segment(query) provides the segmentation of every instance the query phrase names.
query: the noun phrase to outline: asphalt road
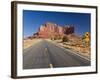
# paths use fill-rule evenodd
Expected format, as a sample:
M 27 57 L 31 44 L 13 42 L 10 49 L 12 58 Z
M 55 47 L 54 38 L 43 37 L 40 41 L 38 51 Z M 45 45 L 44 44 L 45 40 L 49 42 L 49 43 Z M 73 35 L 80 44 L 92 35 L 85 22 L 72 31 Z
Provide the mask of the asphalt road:
M 23 69 L 28 69 L 43 68 L 49 68 L 64 67 L 68 67 L 83 66 L 88 66 L 90 65 L 90 61 L 84 58 L 72 53 L 69 51 L 56 45 L 55 44 L 45 40 L 41 40 L 41 41 L 30 47 L 24 50 L 23 57 Z

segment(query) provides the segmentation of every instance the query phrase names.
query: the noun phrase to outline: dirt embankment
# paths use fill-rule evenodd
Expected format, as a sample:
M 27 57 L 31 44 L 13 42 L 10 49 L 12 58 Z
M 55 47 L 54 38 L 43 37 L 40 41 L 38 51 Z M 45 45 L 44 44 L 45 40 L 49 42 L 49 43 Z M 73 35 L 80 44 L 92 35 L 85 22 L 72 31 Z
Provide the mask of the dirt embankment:
M 88 46 L 84 46 L 81 42 L 79 45 L 79 41 L 75 42 L 71 43 L 73 42 L 62 42 L 62 40 L 55 40 L 51 41 L 54 42 L 59 45 L 74 52 L 78 54 L 82 55 L 90 59 L 91 55 L 91 50 L 90 45 Z
M 39 39 L 25 39 L 23 42 L 23 48 L 25 49 L 31 46 L 41 40 Z

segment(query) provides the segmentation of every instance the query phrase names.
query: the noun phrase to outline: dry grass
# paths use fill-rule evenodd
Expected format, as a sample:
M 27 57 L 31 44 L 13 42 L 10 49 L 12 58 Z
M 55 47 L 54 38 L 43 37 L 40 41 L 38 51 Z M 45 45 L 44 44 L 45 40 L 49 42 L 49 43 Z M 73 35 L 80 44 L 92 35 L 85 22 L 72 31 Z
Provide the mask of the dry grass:
M 81 45 L 78 44 L 76 45 L 72 43 L 69 43 L 65 42 L 65 43 L 60 40 L 58 41 L 59 40 L 54 40 L 56 41 L 52 41 L 60 45 L 61 46 L 63 46 L 65 48 L 77 53 L 82 55 L 90 59 L 91 54 L 90 50 L 91 52 L 90 48 L 91 50 L 90 46 L 84 47 L 81 43 Z
M 87 47 L 80 46 L 74 45 L 75 46 L 67 45 L 63 45 L 65 48 L 70 49 L 75 52 L 82 55 L 88 57 L 89 59 L 91 55 L 90 52 L 91 54 L 90 50 L 91 51 L 89 46 Z
M 24 49 L 25 49 L 31 46 L 35 43 L 41 40 L 39 39 L 26 39 L 26 41 L 25 39 L 23 43 L 24 45 L 23 44 Z

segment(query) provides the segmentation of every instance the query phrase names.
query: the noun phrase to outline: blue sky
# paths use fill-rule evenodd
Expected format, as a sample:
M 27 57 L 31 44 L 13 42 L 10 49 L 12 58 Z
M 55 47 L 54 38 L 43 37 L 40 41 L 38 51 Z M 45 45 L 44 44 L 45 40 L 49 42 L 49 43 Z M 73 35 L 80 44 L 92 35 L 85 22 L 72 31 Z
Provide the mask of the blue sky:
M 66 24 L 73 25 L 75 26 L 75 33 L 79 34 L 80 35 L 81 35 L 85 32 L 90 32 L 90 28 L 91 24 L 90 26 L 91 15 L 87 13 L 76 13 L 62 12 L 55 12 L 43 11 L 39 11 L 23 10 L 23 27 L 24 37 L 25 37 L 29 36 L 38 31 L 38 30 L 40 26 L 41 25 L 46 23 L 47 22 L 52 22 L 57 24 L 63 26 Z

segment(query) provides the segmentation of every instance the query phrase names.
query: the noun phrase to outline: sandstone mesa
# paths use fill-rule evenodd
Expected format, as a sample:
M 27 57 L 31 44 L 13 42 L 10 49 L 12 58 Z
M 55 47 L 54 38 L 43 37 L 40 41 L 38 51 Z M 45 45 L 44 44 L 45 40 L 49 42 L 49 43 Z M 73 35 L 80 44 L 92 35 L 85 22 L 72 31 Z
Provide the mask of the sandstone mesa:
M 74 26 L 70 25 L 67 25 L 61 26 L 54 23 L 48 22 L 45 24 L 40 26 L 40 27 L 37 32 L 33 34 L 33 37 L 36 38 L 50 38 L 56 36 L 62 36 L 74 33 Z

